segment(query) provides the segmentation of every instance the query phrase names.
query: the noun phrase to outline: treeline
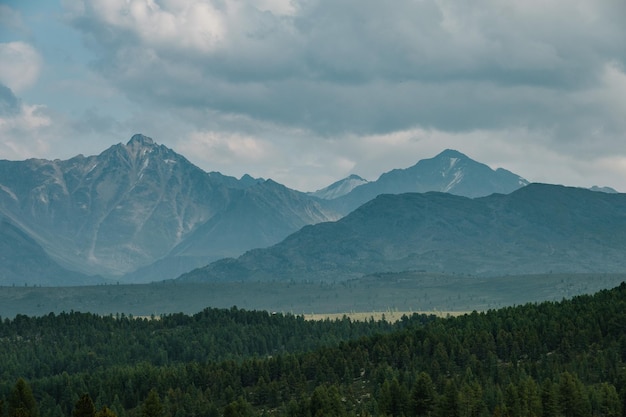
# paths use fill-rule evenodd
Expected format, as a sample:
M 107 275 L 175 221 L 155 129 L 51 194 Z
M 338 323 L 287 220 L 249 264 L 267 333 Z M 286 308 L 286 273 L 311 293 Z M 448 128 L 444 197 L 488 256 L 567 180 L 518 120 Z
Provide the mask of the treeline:
M 13 380 L 19 377 L 33 379 L 66 373 L 92 372 L 122 365 L 134 365 L 143 361 L 158 367 L 181 363 L 232 360 L 256 356 L 261 357 L 286 352 L 300 352 L 336 344 L 341 341 L 397 330 L 404 324 L 383 321 L 357 322 L 346 319 L 335 321 L 306 321 L 302 316 L 286 315 L 244 310 L 234 307 L 230 309 L 206 309 L 196 315 L 172 314 L 148 318 L 136 318 L 124 315 L 99 316 L 94 314 L 73 312 L 34 317 L 19 315 L 12 320 L 0 320 L 0 364 L 0 381 Z
M 37 318 L 18 317 L 3 322 L 0 331 L 3 363 L 0 396 L 4 401 L 3 413 L 15 417 L 15 407 L 9 407 L 20 377 L 24 377 L 35 398 L 40 417 L 75 415 L 78 404 L 93 400 L 93 413 L 105 410 L 120 417 L 148 416 L 169 417 L 196 416 L 439 416 L 443 417 L 488 416 L 623 416 L 626 408 L 626 283 L 617 288 L 556 303 L 531 304 L 446 319 L 414 315 L 394 324 L 379 322 L 356 323 L 349 320 L 308 322 L 299 317 L 238 310 L 207 310 L 194 316 L 170 315 L 154 321 L 73 313 Z

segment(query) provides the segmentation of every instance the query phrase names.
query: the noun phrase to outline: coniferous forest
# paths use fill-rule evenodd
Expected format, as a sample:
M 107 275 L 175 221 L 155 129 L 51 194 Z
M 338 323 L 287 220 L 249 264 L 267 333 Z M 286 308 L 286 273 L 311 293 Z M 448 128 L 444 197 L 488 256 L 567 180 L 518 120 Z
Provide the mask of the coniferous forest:
M 269 416 L 438 416 L 445 417 L 486 416 L 625 416 L 626 405 L 626 283 L 617 288 L 568 300 L 518 306 L 444 319 L 422 315 L 404 316 L 399 322 L 338 320 L 308 321 L 298 316 L 232 309 L 207 309 L 195 315 L 174 314 L 148 318 L 136 318 L 123 315 L 105 316 L 74 312 L 38 317 L 18 316 L 0 321 L 0 417 L 94 417 Z

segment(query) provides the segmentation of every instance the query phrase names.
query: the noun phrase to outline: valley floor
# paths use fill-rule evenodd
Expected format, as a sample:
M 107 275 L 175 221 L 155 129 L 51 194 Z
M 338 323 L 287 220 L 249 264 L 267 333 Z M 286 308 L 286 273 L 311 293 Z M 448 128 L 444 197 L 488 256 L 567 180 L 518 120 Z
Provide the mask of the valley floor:
M 522 276 L 482 277 L 407 272 L 396 274 L 379 274 L 351 281 L 334 283 L 318 282 L 246 282 L 197 284 L 169 282 L 140 285 L 106 285 L 83 287 L 0 287 L 0 316 L 7 318 L 18 314 L 33 315 L 74 311 L 90 312 L 103 315 L 121 313 L 139 316 L 147 316 L 181 312 L 191 314 L 198 312 L 207 307 L 227 308 L 235 306 L 249 310 L 262 310 L 306 315 L 360 313 L 370 315 L 374 312 L 453 312 L 482 311 L 531 302 L 555 301 L 614 287 L 626 280 L 626 274 L 555 274 Z

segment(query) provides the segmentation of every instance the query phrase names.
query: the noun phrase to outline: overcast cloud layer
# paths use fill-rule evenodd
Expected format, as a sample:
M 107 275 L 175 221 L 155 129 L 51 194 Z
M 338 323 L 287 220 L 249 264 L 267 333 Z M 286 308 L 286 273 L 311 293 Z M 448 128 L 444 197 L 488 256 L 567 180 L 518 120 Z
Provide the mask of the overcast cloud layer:
M 626 192 L 626 3 L 622 0 L 588 1 L 472 1 L 398 0 L 391 2 L 364 0 L 327 1 L 91 0 L 65 0 L 45 10 L 14 1 L 0 7 L 0 159 L 19 159 L 30 157 L 66 158 L 77 153 L 96 153 L 140 131 L 173 148 L 205 169 L 237 176 L 247 173 L 276 180 L 296 189 L 313 190 L 354 172 L 372 180 L 386 170 L 405 167 L 452 147 L 494 167 L 505 167 L 530 180 L 582 186 L 607 185 Z

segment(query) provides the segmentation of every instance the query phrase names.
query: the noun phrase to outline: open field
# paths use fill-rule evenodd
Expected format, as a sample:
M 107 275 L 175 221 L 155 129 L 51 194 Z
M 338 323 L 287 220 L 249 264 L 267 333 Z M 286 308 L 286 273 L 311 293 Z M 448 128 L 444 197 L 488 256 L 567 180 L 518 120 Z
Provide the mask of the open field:
M 496 277 L 482 277 L 408 272 L 395 274 L 379 274 L 343 282 L 240 282 L 200 284 L 185 284 L 174 281 L 141 285 L 106 285 L 83 287 L 0 287 L 0 317 L 13 317 L 18 314 L 43 315 L 53 312 L 76 311 L 109 314 L 121 313 L 138 316 L 147 316 L 181 312 L 191 314 L 198 312 L 207 307 L 228 308 L 235 306 L 249 310 L 263 310 L 274 312 L 313 315 L 322 314 L 325 318 L 328 314 L 363 313 L 368 317 L 374 312 L 385 313 L 388 320 L 387 312 L 453 312 L 482 311 L 531 302 L 557 301 L 580 294 L 588 294 L 617 286 L 626 279 L 626 274 L 556 274 Z
M 367 321 L 371 320 L 378 321 L 384 319 L 389 322 L 395 322 L 400 320 L 404 316 L 408 317 L 414 314 L 419 314 L 434 315 L 438 317 L 449 317 L 458 316 L 470 313 L 469 311 L 403 311 L 392 310 L 388 311 L 357 312 L 335 313 L 304 314 L 303 316 L 307 320 L 325 320 L 327 319 L 332 321 L 346 317 L 353 321 Z

